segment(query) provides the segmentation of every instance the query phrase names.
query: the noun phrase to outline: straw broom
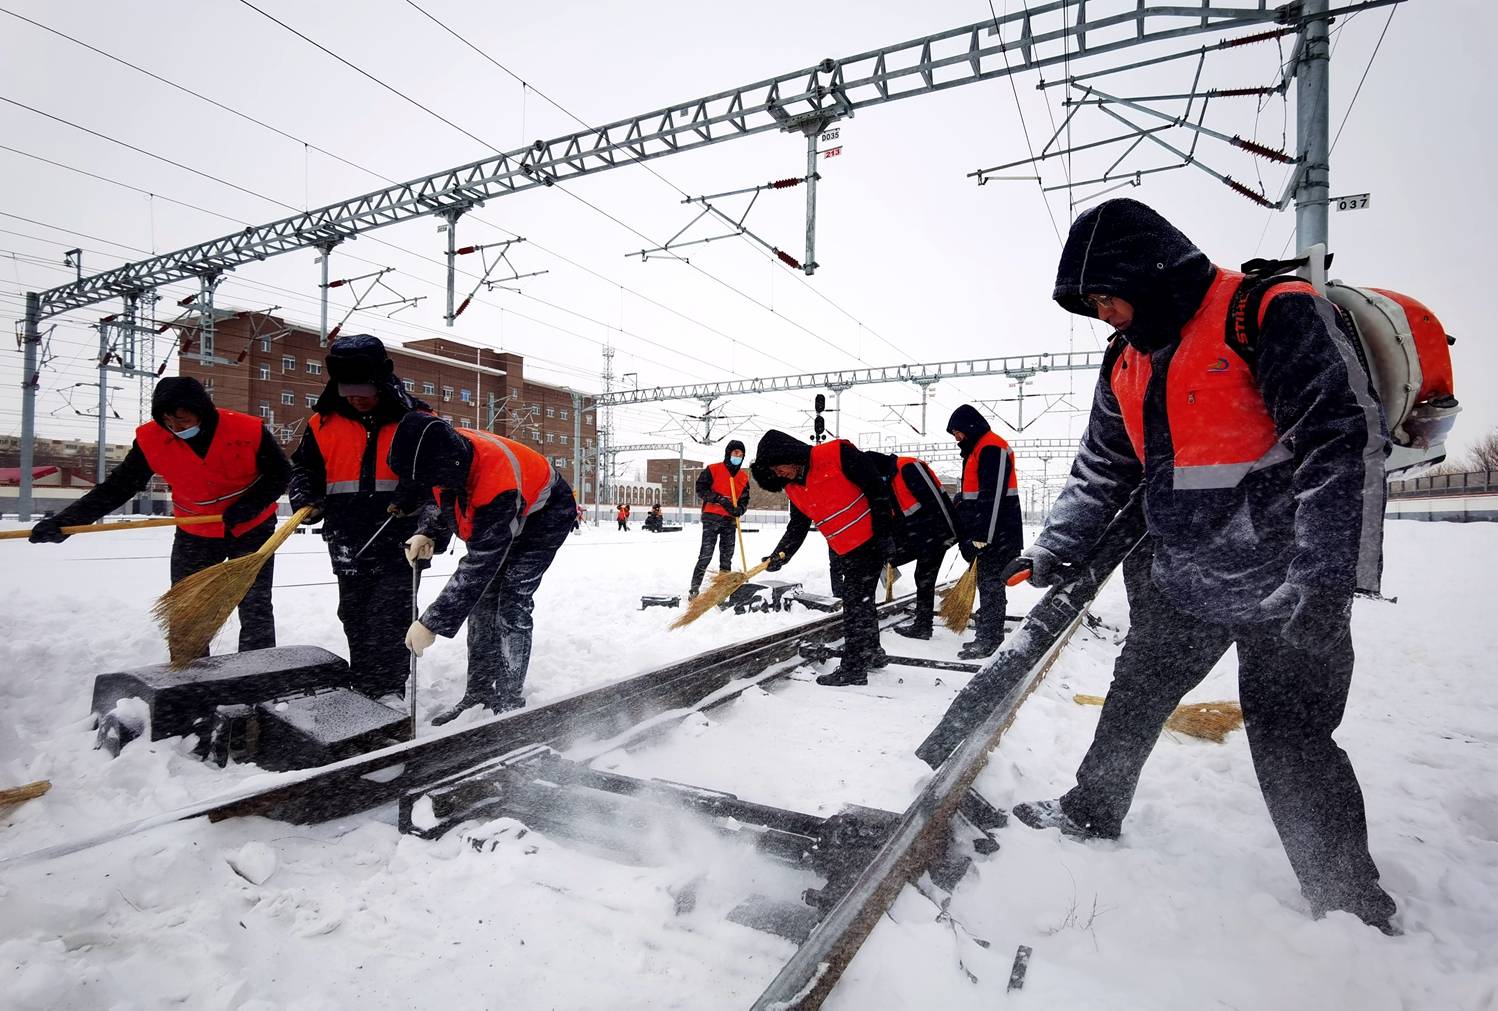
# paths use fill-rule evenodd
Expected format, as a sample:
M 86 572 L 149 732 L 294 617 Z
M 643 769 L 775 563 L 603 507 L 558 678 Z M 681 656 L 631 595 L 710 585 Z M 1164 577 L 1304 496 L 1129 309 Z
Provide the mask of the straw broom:
M 681 615 L 668 626 L 673 630 L 684 627 L 715 608 L 750 580 L 766 571 L 769 564 L 768 560 L 751 569 L 745 568 L 738 572 L 720 571 L 713 575 L 706 588 L 690 601 Z M 738 541 L 741 566 L 747 566 L 747 558 L 739 516 L 733 515 Z M 730 481 L 731 500 L 737 512 L 737 490 Z
M 1201 739 L 1222 743 L 1228 734 L 1242 726 L 1243 716 L 1240 703 L 1229 700 L 1179 705 L 1167 720 L 1165 725 L 1166 729 Z M 1100 696 L 1076 694 L 1073 699 L 1078 704 L 1102 706 L 1105 700 Z
M 252 554 L 228 560 L 187 576 L 169 588 L 153 605 L 153 615 L 166 634 L 171 666 L 180 669 L 205 653 L 214 637 L 254 583 L 265 563 L 314 508 L 309 506 L 295 512 Z
M 952 587 L 942 592 L 938 613 L 944 627 L 959 634 L 965 631 L 971 618 L 977 593 L 977 558 L 975 557 L 963 574 Z
M 220 521 L 222 517 L 217 515 L 182 517 L 160 517 L 148 519 L 108 523 L 99 523 L 83 525 L 72 525 L 60 528 L 63 533 L 69 535 L 130 530 L 166 526 L 186 526 Z M 0 532 L 0 539 L 21 539 L 28 538 L 30 534 L 29 528 L 11 531 Z
M 899 577 L 899 571 L 891 564 L 887 563 L 884 572 L 884 581 L 886 594 L 885 599 L 885 603 L 890 603 L 895 599 L 894 586 Z

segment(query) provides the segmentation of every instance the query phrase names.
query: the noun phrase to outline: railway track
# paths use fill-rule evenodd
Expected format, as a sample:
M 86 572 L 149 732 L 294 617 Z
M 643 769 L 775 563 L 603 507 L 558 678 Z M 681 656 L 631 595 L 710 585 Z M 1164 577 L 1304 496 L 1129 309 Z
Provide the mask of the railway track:
M 814 871 L 827 885 L 807 891 L 801 902 L 746 909 L 740 922 L 792 937 L 800 945 L 753 1006 L 757 1009 L 818 1007 L 905 883 L 928 870 L 936 882 L 953 887 L 967 866 L 950 845 L 954 823 L 981 853 L 997 847 L 986 833 L 1004 818 L 970 789 L 993 746 L 1069 640 L 1099 587 L 1141 536 L 1142 522 L 1137 504 L 1121 513 L 1086 565 L 1042 598 L 1011 633 L 1003 649 L 978 670 L 916 752 L 935 772 L 900 813 L 853 806 L 826 818 L 745 801 L 707 788 L 634 778 L 595 770 L 586 759 L 667 732 L 689 714 L 712 708 L 791 674 L 805 657 L 821 657 L 841 635 L 841 616 L 836 614 L 729 645 L 542 705 L 390 747 L 322 768 L 284 775 L 266 788 L 243 789 L 78 840 L 0 861 L 0 869 L 48 860 L 188 818 L 220 820 L 255 815 L 303 825 L 394 806 L 402 830 L 431 838 L 473 820 L 507 816 L 565 836 L 583 822 L 594 827 L 593 846 L 627 852 L 631 825 L 661 808 L 688 812 L 709 825 L 751 840 L 760 854 Z M 898 620 L 912 600 L 905 596 L 879 607 L 881 625 Z

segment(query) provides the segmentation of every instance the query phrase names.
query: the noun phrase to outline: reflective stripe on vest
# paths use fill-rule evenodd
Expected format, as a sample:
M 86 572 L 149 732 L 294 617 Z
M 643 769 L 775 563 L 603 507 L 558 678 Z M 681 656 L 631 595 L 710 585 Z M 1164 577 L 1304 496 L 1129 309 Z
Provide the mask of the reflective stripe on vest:
M 741 468 L 737 474 L 730 478 L 727 465 L 723 463 L 714 463 L 705 468 L 711 476 L 713 491 L 736 502 L 741 499 L 748 487 L 749 475 L 747 469 Z M 702 504 L 702 512 L 715 514 L 727 517 L 731 514 L 722 506 L 714 502 L 708 502 Z
M 873 535 L 871 507 L 865 495 L 843 472 L 841 465 L 841 448 L 849 443 L 844 440 L 833 440 L 811 447 L 809 464 L 804 484 L 791 483 L 786 486 L 786 493 L 791 502 L 816 525 L 833 551 L 840 555 L 846 554 L 870 540 Z
M 938 492 L 939 484 L 932 473 L 930 467 L 923 461 L 915 457 L 899 456 L 896 460 L 896 470 L 891 486 L 897 505 L 903 515 L 909 517 L 918 511 L 922 504 L 916 497 L 903 476 L 907 465 L 913 464 L 918 467 L 928 486 L 934 493 Z
M 999 482 L 1004 491 L 996 496 L 996 500 L 1008 496 L 1018 496 L 1017 482 L 1013 462 L 1013 451 L 1003 438 L 990 431 L 982 435 L 964 463 L 961 492 L 961 498 L 965 500 L 976 500 L 981 494 L 979 479 L 979 460 L 984 448 L 991 446 L 1001 449 L 1002 459 Z
M 1220 268 L 1195 316 L 1182 328 L 1180 341 L 1171 356 L 1165 381 L 1165 404 L 1173 457 L 1173 487 L 1181 491 L 1235 488 L 1248 474 L 1291 459 L 1291 452 L 1280 440 L 1249 366 L 1224 344 L 1224 336 L 1231 299 L 1245 275 Z M 1154 372 L 1150 356 L 1127 346 L 1114 365 L 1110 380 L 1131 443 L 1140 462 L 1145 460 L 1144 404 Z M 1308 284 L 1290 283 L 1271 289 L 1260 304 L 1260 324 L 1273 299 L 1283 293 L 1315 293 Z
M 523 527 L 525 518 L 544 507 L 549 498 L 556 475 L 549 461 L 542 455 L 517 442 L 485 431 L 459 428 L 454 430 L 471 445 L 473 452 L 466 488 L 466 506 L 455 506 L 456 532 L 465 542 L 471 538 L 475 513 L 478 509 L 491 503 L 507 491 L 517 490 L 521 500 L 521 507 L 511 525 L 511 536 L 517 535 Z M 434 497 L 440 497 L 440 489 L 434 489 Z
M 259 419 L 220 407 L 211 443 L 205 457 L 199 457 L 184 441 L 153 420 L 136 429 L 135 439 L 152 470 L 170 485 L 174 516 L 183 517 L 221 513 L 240 498 L 260 478 L 257 456 L 265 428 Z M 191 535 L 216 538 L 226 536 L 222 523 L 209 523 L 177 528 Z M 236 526 L 232 532 L 237 537 L 275 515 L 277 504 L 271 503 L 252 519 Z
M 338 414 L 313 414 L 307 423 L 323 459 L 327 494 L 353 494 L 361 491 L 361 474 L 369 437 L 368 429 L 362 423 Z M 398 479 L 386 461 L 397 424 L 391 423 L 379 427 L 376 437 L 374 484 L 370 490 L 377 492 L 394 492 Z

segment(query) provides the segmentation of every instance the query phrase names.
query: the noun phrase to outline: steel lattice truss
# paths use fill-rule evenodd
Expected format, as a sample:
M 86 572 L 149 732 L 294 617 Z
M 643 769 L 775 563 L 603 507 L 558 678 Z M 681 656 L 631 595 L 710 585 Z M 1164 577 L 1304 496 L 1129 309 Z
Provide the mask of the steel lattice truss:
M 769 130 L 813 134 L 863 108 L 1100 55 L 1150 42 L 1277 23 L 1296 25 L 1298 5 L 1271 8 L 1265 0 L 1233 3 L 1228 0 L 1146 4 L 1088 20 L 1086 0 L 1055 0 L 1015 13 L 817 65 L 531 145 L 81 279 L 40 293 L 37 319 L 185 279 L 210 276 L 283 253 L 335 243 L 363 232 L 425 216 L 459 213 L 490 199 Z M 1074 10 L 1072 22 L 1046 32 L 1032 32 L 1033 18 Z M 1087 35 L 1112 30 L 1109 42 L 1090 45 Z

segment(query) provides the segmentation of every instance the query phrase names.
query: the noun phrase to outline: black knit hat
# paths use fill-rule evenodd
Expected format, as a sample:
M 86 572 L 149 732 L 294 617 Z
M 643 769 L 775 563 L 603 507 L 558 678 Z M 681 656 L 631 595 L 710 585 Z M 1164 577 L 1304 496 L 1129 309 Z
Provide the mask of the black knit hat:
M 394 370 L 394 366 L 382 342 L 374 336 L 362 334 L 338 338 L 329 346 L 326 362 L 330 379 L 342 386 L 381 386 Z M 340 390 L 349 396 L 353 391 Z
M 789 482 L 773 472 L 772 467 L 783 464 L 809 466 L 811 447 L 806 443 L 778 430 L 770 429 L 763 435 L 757 447 L 755 459 L 751 466 L 751 474 L 758 485 L 772 493 L 782 491 Z
M 180 409 L 188 410 L 198 417 L 200 424 L 209 424 L 216 420 L 217 412 L 208 393 L 197 378 L 178 376 L 164 378 L 159 381 L 153 391 L 151 410 L 151 416 L 158 424 L 166 416 Z
M 731 440 L 725 448 L 723 460 L 730 470 L 735 472 L 739 469 L 733 465 L 730 458 L 735 451 L 739 452 L 740 454 L 747 455 L 744 443 L 738 440 Z

